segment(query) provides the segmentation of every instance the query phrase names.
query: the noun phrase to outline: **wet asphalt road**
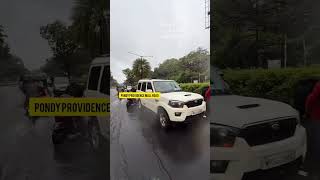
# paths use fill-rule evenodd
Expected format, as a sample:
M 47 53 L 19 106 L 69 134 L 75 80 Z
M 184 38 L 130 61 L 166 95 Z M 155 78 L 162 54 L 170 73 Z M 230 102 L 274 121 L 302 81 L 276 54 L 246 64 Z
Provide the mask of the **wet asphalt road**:
M 2 87 L 0 89 L 0 111 L 1 115 L 0 124 L 0 180 L 38 180 L 42 179 L 49 180 L 96 180 L 109 179 L 109 148 L 102 149 L 101 152 L 94 152 L 85 139 L 80 137 L 59 146 L 56 150 L 51 141 L 51 133 L 53 122 L 53 118 L 39 118 L 34 127 L 31 122 L 24 114 L 23 106 L 24 96 L 16 86 Z
M 199 118 L 191 124 L 177 127 L 167 132 L 160 128 L 159 122 L 155 119 L 155 115 L 150 112 L 139 114 L 137 109 L 132 109 L 128 112 L 126 106 L 126 100 L 120 101 L 116 96 L 116 90 L 112 89 L 111 92 L 111 163 L 111 179 L 116 180 L 122 180 L 126 179 L 135 180 L 166 180 L 209 179 L 209 123 L 208 119 Z

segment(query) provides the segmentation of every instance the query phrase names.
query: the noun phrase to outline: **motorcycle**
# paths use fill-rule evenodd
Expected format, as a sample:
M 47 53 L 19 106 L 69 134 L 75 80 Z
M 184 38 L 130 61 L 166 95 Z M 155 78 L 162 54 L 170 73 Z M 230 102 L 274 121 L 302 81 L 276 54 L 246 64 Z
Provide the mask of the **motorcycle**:
M 65 142 L 65 140 L 75 139 L 73 138 L 78 137 L 81 135 L 81 129 L 78 123 L 78 117 L 66 117 L 58 116 L 60 117 L 55 117 L 55 121 L 52 134 L 52 141 L 54 145 L 61 144 Z
M 126 106 L 128 108 L 130 108 L 132 106 L 137 105 L 137 100 L 135 99 L 127 99 Z
M 65 142 L 65 140 L 70 140 L 80 136 L 86 134 L 85 130 L 82 127 L 81 121 L 80 117 L 70 116 L 58 116 L 54 117 L 54 123 L 52 135 L 52 141 L 54 145 L 56 145 L 61 144 Z M 73 96 L 72 96 L 68 94 L 64 94 L 58 97 L 81 97 L 81 92 L 80 94 L 78 93 L 72 92 Z M 70 91 L 71 88 L 67 90 Z M 75 90 L 77 89 L 72 89 Z

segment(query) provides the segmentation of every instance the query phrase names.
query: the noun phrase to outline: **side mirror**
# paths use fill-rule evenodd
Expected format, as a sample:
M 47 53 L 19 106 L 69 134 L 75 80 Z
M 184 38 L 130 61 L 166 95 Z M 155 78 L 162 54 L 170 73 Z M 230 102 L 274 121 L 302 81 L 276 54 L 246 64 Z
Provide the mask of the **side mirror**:
M 146 92 L 148 93 L 152 93 L 154 91 L 150 89 L 147 89 Z

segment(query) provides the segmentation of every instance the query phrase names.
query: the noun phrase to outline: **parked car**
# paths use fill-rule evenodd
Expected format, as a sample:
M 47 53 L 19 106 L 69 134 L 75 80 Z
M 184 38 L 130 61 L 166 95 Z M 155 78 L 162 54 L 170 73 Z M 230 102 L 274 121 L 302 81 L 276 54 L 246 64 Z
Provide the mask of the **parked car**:
M 179 87 L 178 83 L 173 80 L 150 79 L 138 80 L 138 85 L 137 92 L 160 92 L 160 99 L 140 99 L 138 102 L 138 106 L 141 111 L 146 108 L 152 111 L 157 114 L 161 127 L 165 129 L 169 128 L 173 122 L 185 122 L 194 116 L 199 115 L 203 115 L 206 110 L 206 103 L 202 95 L 195 93 L 189 92 L 185 92 Z
M 110 56 L 108 55 L 95 58 L 92 62 L 89 69 L 88 78 L 86 88 L 84 95 L 85 97 L 89 97 L 110 98 Z M 110 116 L 101 116 L 99 117 L 89 117 L 88 122 L 88 130 L 91 144 L 94 149 L 99 149 L 101 146 L 103 141 L 109 139 Z
M 305 158 L 307 149 L 306 134 L 306 130 L 300 123 L 299 113 L 293 108 L 287 104 L 280 102 L 260 98 L 246 97 L 231 94 L 217 70 L 213 69 L 211 89 L 212 88 L 210 103 L 211 108 L 210 117 L 210 152 L 211 156 L 210 163 L 210 169 L 211 175 L 210 179 L 215 180 L 239 180 L 254 177 L 259 173 L 264 173 L 271 169 L 276 170 L 281 167 L 284 170 L 292 171 L 296 174 L 299 167 L 303 162 Z
M 67 88 L 69 85 L 70 84 L 69 81 L 68 77 L 62 76 L 58 77 L 54 77 L 53 84 L 53 92 L 55 96 L 59 96 L 65 93 L 67 89 Z

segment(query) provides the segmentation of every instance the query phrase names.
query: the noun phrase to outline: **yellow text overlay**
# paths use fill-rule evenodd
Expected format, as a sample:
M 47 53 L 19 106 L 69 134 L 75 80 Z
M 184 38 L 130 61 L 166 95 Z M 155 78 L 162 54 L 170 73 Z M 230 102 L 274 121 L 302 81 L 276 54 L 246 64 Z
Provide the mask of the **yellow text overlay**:
M 119 98 L 125 99 L 140 98 L 152 99 L 156 99 L 160 98 L 160 92 L 120 92 L 119 94 Z
M 107 116 L 110 112 L 110 100 L 107 98 L 30 98 L 29 103 L 29 115 L 32 116 Z

